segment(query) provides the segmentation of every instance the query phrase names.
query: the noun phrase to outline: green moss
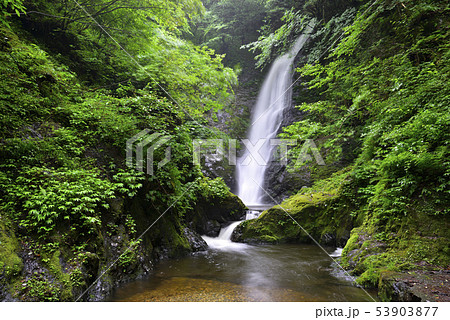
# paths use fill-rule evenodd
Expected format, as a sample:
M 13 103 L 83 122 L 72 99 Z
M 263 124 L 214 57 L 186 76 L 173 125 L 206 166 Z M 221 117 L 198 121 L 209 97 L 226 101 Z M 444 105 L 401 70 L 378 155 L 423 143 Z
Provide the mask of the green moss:
M 357 248 L 358 247 L 358 243 L 357 245 L 360 236 L 358 231 L 361 230 L 358 228 L 356 228 L 351 231 L 351 235 L 344 248 L 343 249 L 342 254 L 343 258 L 342 261 L 344 263 L 348 263 L 348 253 Z
M 60 263 L 60 257 L 61 253 L 60 250 L 55 250 L 51 256 L 50 261 L 48 265 L 50 272 L 56 277 L 57 281 L 60 285 L 61 288 L 59 301 L 70 301 L 73 299 L 72 290 L 72 283 L 70 273 L 64 271 Z
M 265 243 L 276 243 L 280 241 L 280 239 L 278 237 L 274 236 L 266 235 L 262 235 L 261 237 L 260 235 L 260 240 Z
M 1 215 L 0 218 L 0 274 L 4 276 L 9 279 L 13 278 L 17 278 L 21 273 L 23 268 L 23 263 L 21 259 L 18 255 L 19 250 L 20 250 L 18 241 L 13 231 L 7 226 L 9 223 L 5 216 Z
M 356 281 L 359 285 L 361 285 L 365 287 L 377 287 L 379 280 L 380 276 L 380 272 L 378 270 L 371 268 L 372 269 L 367 269 L 364 273 L 359 276 Z
M 276 206 L 262 213 L 259 218 L 242 224 L 239 229 L 240 235 L 237 240 L 248 242 L 256 241 L 265 242 L 304 242 L 309 243 L 312 241 L 308 234 L 317 239 L 325 239 L 327 235 L 332 235 L 336 238 L 343 238 L 347 237 L 351 226 L 351 217 L 348 211 L 342 209 L 337 201 L 338 197 L 334 194 L 321 192 L 315 193 L 298 194 L 291 197 L 278 206 Z M 306 234 L 302 229 L 306 230 Z
M 291 211 L 295 213 L 299 211 L 306 206 L 315 205 L 327 201 L 336 197 L 336 193 L 322 192 L 310 192 L 306 193 L 300 193 L 293 196 L 284 201 L 280 206 L 276 206 L 276 208 L 283 208 L 290 213 Z
M 225 208 L 230 208 L 230 215 L 236 218 L 237 220 L 241 216 L 243 212 L 246 208 L 242 201 L 239 197 L 228 191 L 226 196 L 224 200 L 221 201 L 221 206 Z
M 365 286 L 372 287 L 380 286 L 382 274 L 392 272 L 404 272 L 408 270 L 436 270 L 447 267 L 450 263 L 449 250 L 449 218 L 430 215 L 420 210 L 422 206 L 418 205 L 411 209 L 406 217 L 391 217 L 385 225 L 381 225 L 373 214 L 366 217 L 365 222 L 362 226 L 353 230 L 351 236 L 344 249 L 341 261 L 344 267 L 351 268 L 354 274 L 359 275 L 358 283 Z
M 172 257 L 179 257 L 191 252 L 191 247 L 186 237 L 182 235 L 177 232 L 173 232 L 172 237 L 168 239 L 170 244 L 169 256 Z

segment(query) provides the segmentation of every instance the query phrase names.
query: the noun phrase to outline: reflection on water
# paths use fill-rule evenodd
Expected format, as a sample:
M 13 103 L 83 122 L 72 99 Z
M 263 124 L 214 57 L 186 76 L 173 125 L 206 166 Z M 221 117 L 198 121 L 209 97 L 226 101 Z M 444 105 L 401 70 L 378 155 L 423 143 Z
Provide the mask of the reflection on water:
M 286 245 L 254 246 L 243 244 L 236 244 L 236 246 L 219 247 L 205 252 L 197 253 L 188 257 L 176 260 L 163 261 L 157 267 L 154 274 L 146 280 L 135 281 L 120 288 L 107 300 L 111 301 L 372 301 L 362 289 L 353 286 L 351 282 L 327 256 L 318 247 L 310 245 Z

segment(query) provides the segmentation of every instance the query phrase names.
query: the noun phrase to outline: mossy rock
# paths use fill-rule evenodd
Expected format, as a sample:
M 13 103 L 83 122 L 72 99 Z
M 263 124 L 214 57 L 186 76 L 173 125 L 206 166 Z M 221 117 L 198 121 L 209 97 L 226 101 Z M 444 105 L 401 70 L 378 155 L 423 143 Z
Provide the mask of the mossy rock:
M 18 255 L 20 248 L 19 243 L 14 233 L 9 226 L 9 221 L 5 217 L 0 215 L 0 299 L 3 300 L 10 296 L 11 283 L 15 282 L 20 276 L 24 267 L 22 259 Z
M 318 192 L 320 193 L 298 194 L 284 201 L 281 205 L 275 206 L 263 212 L 257 219 L 244 222 L 237 227 L 233 235 L 233 241 L 252 243 L 277 243 L 284 242 L 307 243 L 313 242 L 311 237 L 327 245 L 335 245 L 339 243 L 345 243 L 349 236 L 351 228 L 353 227 L 353 219 L 348 211 L 337 209 L 342 209 L 342 205 L 339 201 L 339 197 L 334 194 Z
M 7 228 L 3 222 L 0 222 L 0 270 L 1 274 L 7 277 L 14 277 L 19 275 L 23 268 L 23 264 L 22 261 L 18 255 L 19 250 L 19 244 L 13 232 Z
M 192 214 L 185 217 L 186 223 L 191 228 L 201 235 L 217 236 L 220 230 L 220 226 L 230 221 L 239 221 L 245 213 L 247 209 L 239 197 L 228 191 L 225 195 L 219 196 L 218 195 L 207 198 L 208 199 L 203 198 L 199 200 Z
M 382 301 L 394 301 L 411 302 L 420 301 L 443 302 L 450 302 L 450 288 L 448 287 L 448 283 L 450 276 L 447 271 L 443 270 L 438 272 L 423 271 L 401 272 L 392 272 L 390 271 L 382 272 L 380 276 L 379 287 L 379 296 Z
M 430 291 L 426 292 L 426 286 L 418 286 L 422 293 L 412 292 L 407 288 L 409 281 L 413 284 L 415 280 L 410 275 L 416 273 L 431 273 L 431 277 L 435 277 L 435 273 L 439 273 L 447 269 L 450 264 L 449 246 L 450 240 L 449 228 L 450 224 L 449 217 L 430 215 L 418 204 L 412 208 L 407 216 L 389 217 L 388 223 L 379 223 L 377 215 L 371 214 L 366 216 L 363 225 L 353 230 L 351 236 L 342 253 L 341 264 L 346 268 L 350 269 L 353 274 L 358 276 L 357 282 L 366 287 L 378 288 L 380 297 L 384 301 L 417 301 L 426 296 L 433 296 Z M 394 274 L 398 275 L 396 280 L 390 276 Z M 400 280 L 406 277 L 410 277 L 408 281 Z M 441 298 L 435 301 L 444 301 Z

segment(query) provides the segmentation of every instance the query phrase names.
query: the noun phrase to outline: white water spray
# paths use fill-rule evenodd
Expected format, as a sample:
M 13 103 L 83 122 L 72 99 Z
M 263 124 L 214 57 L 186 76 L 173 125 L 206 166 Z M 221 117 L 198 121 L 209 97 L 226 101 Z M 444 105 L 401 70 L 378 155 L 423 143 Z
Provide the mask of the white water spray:
M 263 190 L 265 173 L 272 155 L 274 146 L 270 145 L 270 139 L 274 139 L 281 124 L 284 110 L 291 104 L 292 92 L 290 89 L 292 82 L 292 66 L 294 59 L 305 43 L 312 28 L 307 27 L 305 34 L 301 35 L 288 53 L 276 59 L 272 65 L 270 70 L 265 79 L 257 99 L 257 102 L 252 112 L 250 129 L 248 135 L 248 139 L 254 147 L 261 139 L 265 139 L 258 152 L 265 163 L 258 162 L 253 158 L 248 149 L 237 162 L 236 174 L 238 190 L 237 194 L 247 206 L 258 205 L 262 204 L 264 195 Z
M 203 238 L 210 248 L 216 249 L 229 250 L 240 250 L 244 249 L 247 245 L 240 243 L 235 243 L 231 241 L 231 237 L 234 230 L 242 221 L 237 221 L 232 223 L 228 226 L 220 230 L 218 237 L 214 238 L 206 236 L 201 236 Z

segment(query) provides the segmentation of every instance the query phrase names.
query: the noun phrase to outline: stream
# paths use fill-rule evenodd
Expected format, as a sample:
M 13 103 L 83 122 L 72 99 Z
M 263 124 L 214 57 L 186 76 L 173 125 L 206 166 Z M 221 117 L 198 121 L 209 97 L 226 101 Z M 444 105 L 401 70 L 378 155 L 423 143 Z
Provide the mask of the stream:
M 353 285 L 352 281 L 340 269 L 321 249 L 314 245 L 285 244 L 275 245 L 251 245 L 231 242 L 228 237 L 239 222 L 234 222 L 227 228 L 223 228 L 218 238 L 204 237 L 210 247 L 207 251 L 195 253 L 180 259 L 163 261 L 159 263 L 150 278 L 133 282 L 116 289 L 108 301 L 272 301 L 371 301 L 370 297 L 361 289 Z M 341 249 L 328 248 L 327 250 L 332 257 L 340 256 Z
M 226 249 L 211 249 L 206 252 L 201 252 L 181 259 L 164 261 L 159 264 L 150 278 L 133 282 L 117 289 L 107 301 L 291 301 L 372 301 L 363 290 L 354 286 L 324 253 L 314 245 L 264 245 L 254 246 L 242 244 L 237 244 Z

